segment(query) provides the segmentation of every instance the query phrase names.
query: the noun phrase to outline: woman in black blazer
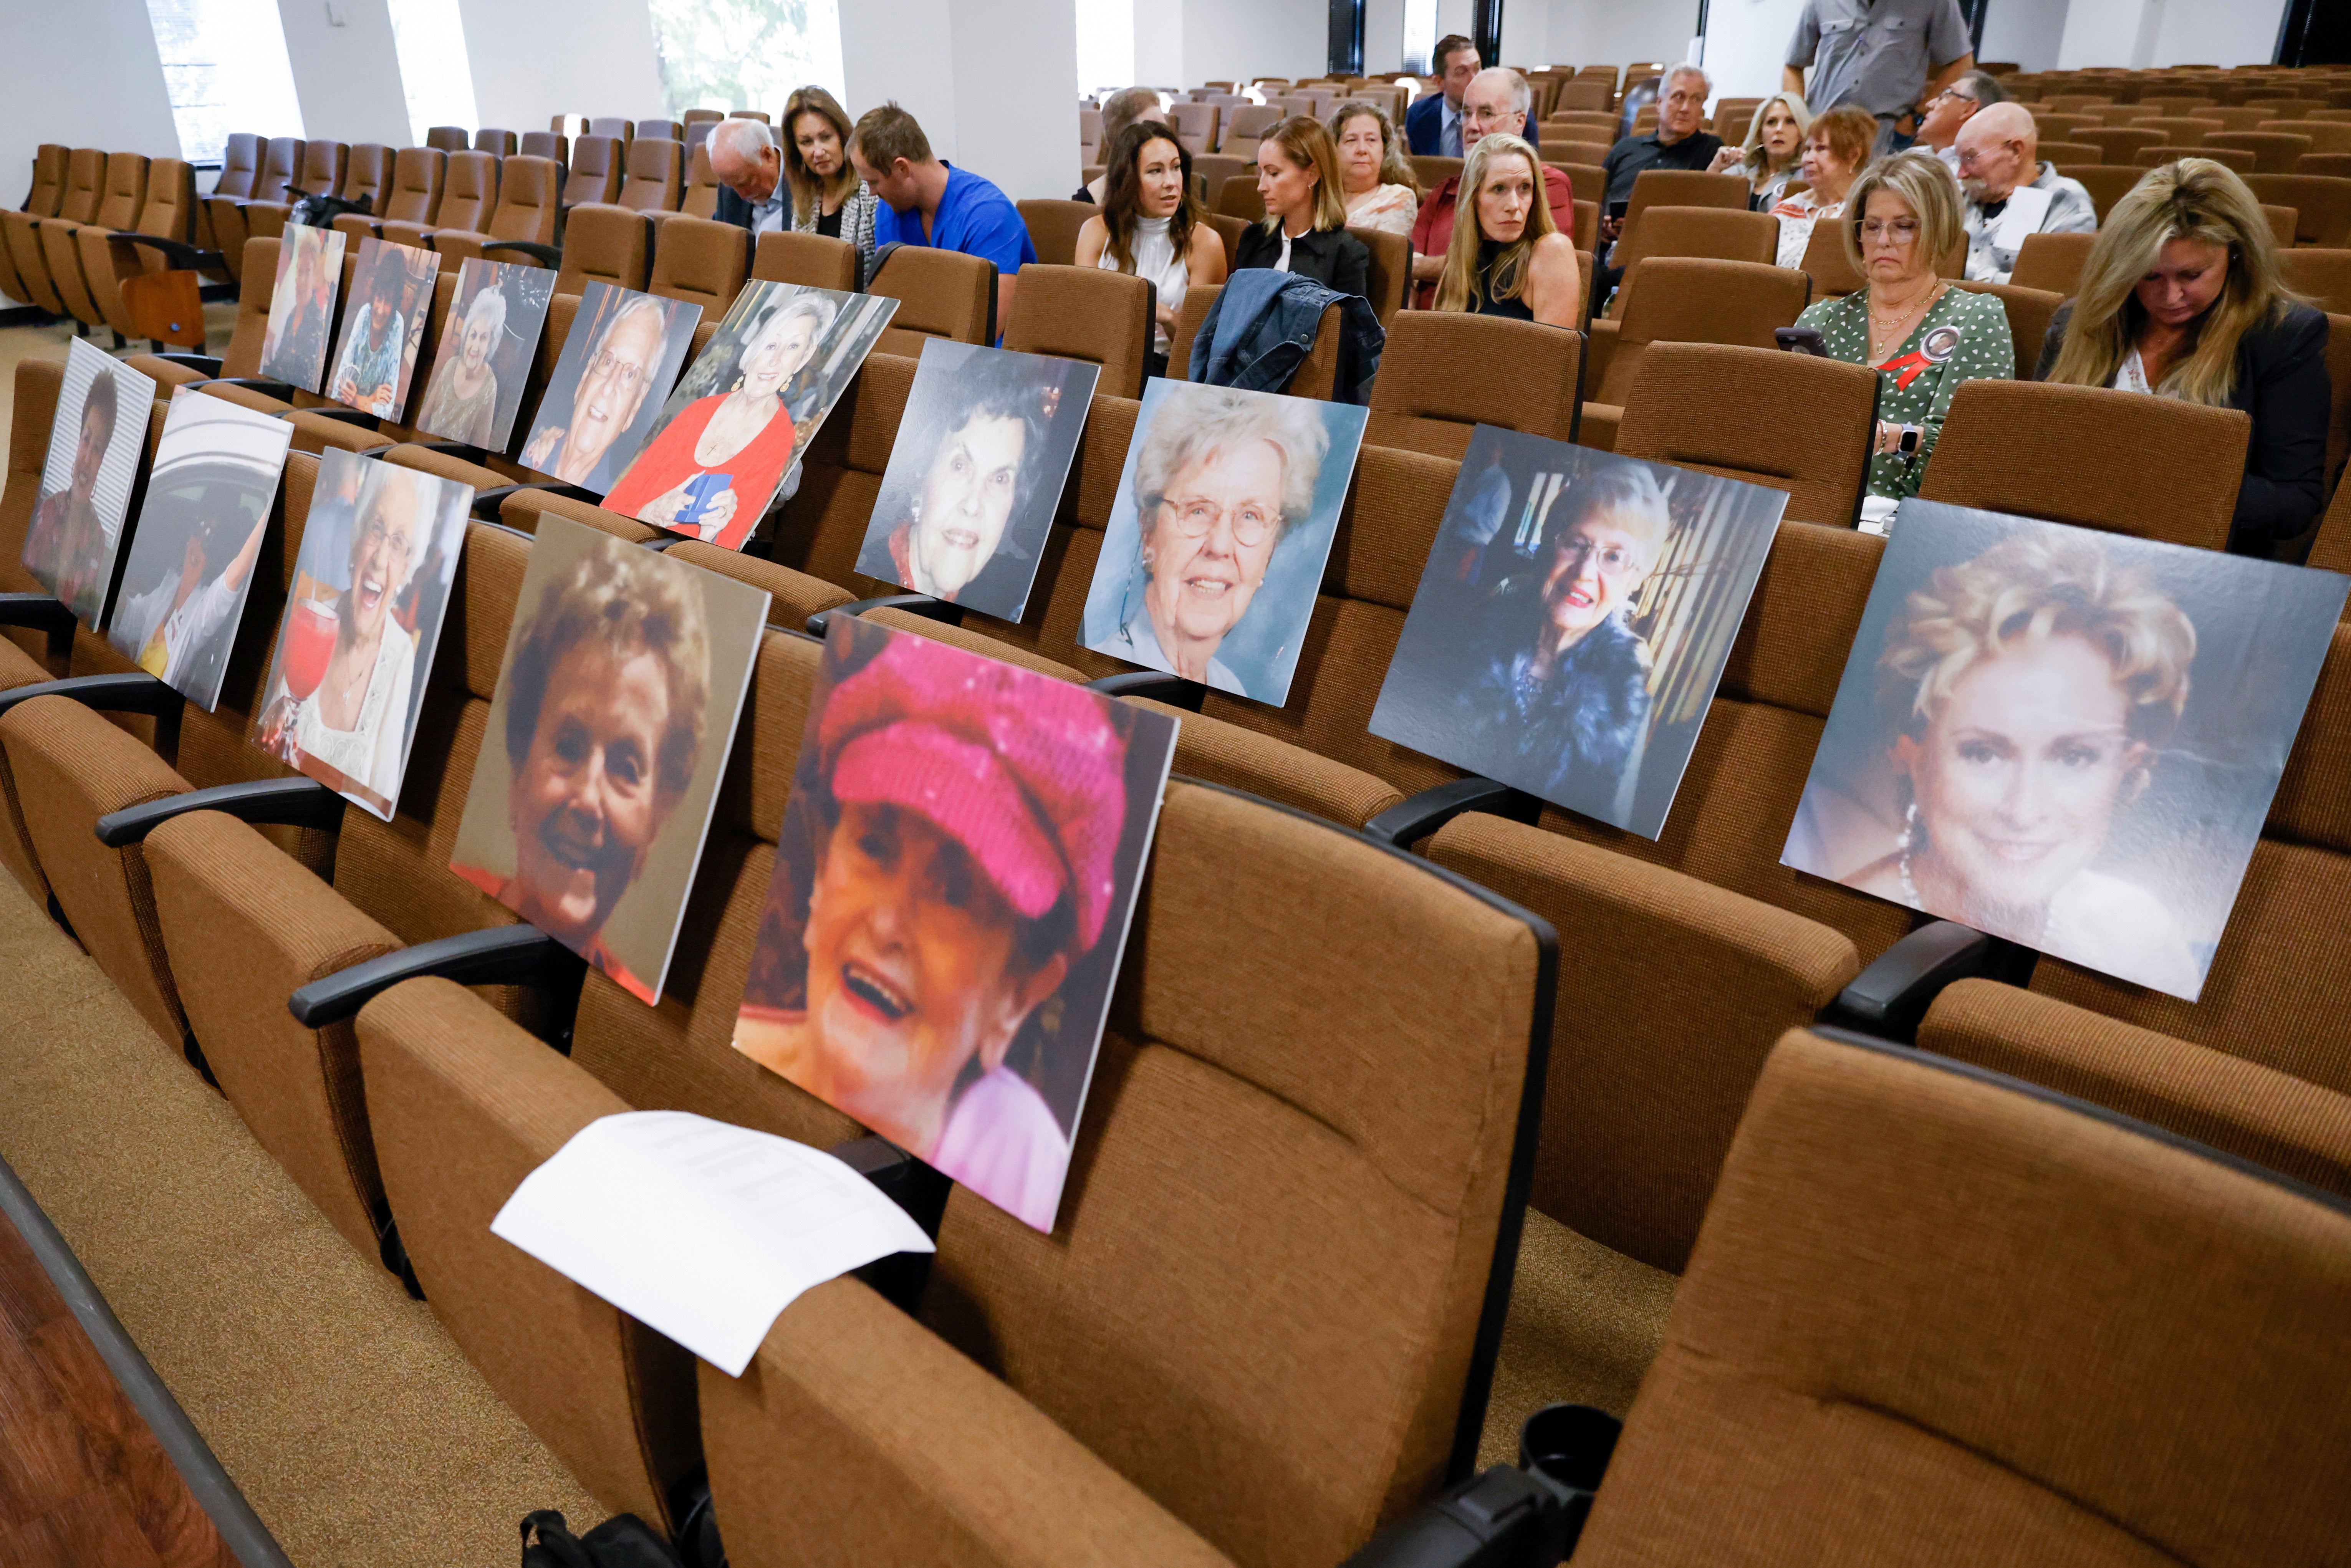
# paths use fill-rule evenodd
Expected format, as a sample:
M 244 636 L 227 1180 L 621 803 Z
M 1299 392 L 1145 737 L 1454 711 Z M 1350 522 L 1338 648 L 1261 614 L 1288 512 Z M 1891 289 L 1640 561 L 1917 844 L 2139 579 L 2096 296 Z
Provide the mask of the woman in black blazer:
M 2234 172 L 2214 161 L 2189 157 L 2152 171 L 2111 210 L 2085 264 L 2077 293 L 2052 319 L 2035 375 L 2044 382 L 2120 388 L 2245 412 L 2253 425 L 2228 549 L 2261 556 L 2309 530 L 2322 509 L 2331 385 L 2325 362 L 2327 316 L 2286 291 L 2280 278 L 2273 239 L 2255 197 Z
M 1269 215 L 1245 232 L 1237 248 L 1234 268 L 1277 267 L 1322 283 L 1338 292 L 1368 297 L 1369 250 L 1346 231 L 1343 193 L 1333 145 L 1322 124 L 1308 116 L 1293 116 L 1274 128 L 1259 145 L 1259 188 Z

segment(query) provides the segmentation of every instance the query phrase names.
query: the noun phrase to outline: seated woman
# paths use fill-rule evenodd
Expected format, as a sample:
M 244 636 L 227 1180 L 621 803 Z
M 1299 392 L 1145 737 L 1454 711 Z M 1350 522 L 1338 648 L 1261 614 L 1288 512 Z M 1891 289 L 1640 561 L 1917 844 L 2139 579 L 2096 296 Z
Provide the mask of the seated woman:
M 733 390 L 698 399 L 676 413 L 651 440 L 603 503 L 610 509 L 730 549 L 746 536 L 791 465 L 797 433 L 785 399 L 792 380 L 806 367 L 839 312 L 832 299 L 817 293 L 792 293 L 749 326 L 745 334 Z M 706 475 L 726 480 L 722 486 L 694 487 Z
M 1165 375 L 1169 342 L 1189 286 L 1222 284 L 1228 273 L 1222 237 L 1209 223 L 1193 191 L 1191 155 L 1164 124 L 1142 120 L 1127 127 L 1109 147 L 1103 212 L 1082 224 L 1076 242 L 1074 265 L 1127 273 L 1150 279 L 1156 290 L 1156 315 L 1148 375 Z
M 1405 157 L 1403 143 L 1385 112 L 1371 103 L 1352 100 L 1335 110 L 1328 125 L 1339 162 L 1348 226 L 1383 230 L 1409 238 L 1423 194 L 1416 175 Z
M 1580 323 L 1581 272 L 1571 238 L 1559 232 L 1542 192 L 1541 164 L 1532 147 L 1518 136 L 1497 132 L 1479 139 L 1465 162 L 1461 187 L 1469 195 L 1461 202 L 1437 292 L 1436 308 L 1497 316 L 1573 329 Z
M 1272 129 L 1259 143 L 1258 185 L 1268 215 L 1243 235 L 1233 268 L 1269 267 L 1312 278 L 1343 294 L 1367 295 L 1370 257 L 1364 244 L 1345 232 L 1347 218 L 1334 148 L 1322 124 L 1309 116 L 1291 116 Z
M 1756 110 L 1743 142 L 1720 148 L 1709 166 L 1712 172 L 1738 172 L 1750 179 L 1750 210 L 1771 212 L 1787 193 L 1786 185 L 1798 175 L 1813 118 L 1801 95 L 1783 91 L 1766 99 Z
M 515 847 L 515 870 L 506 878 L 486 868 L 454 862 L 451 868 L 650 1005 L 653 988 L 632 972 L 601 939 L 604 923 L 643 870 L 659 831 L 686 794 L 698 767 L 707 718 L 710 653 L 706 611 L 698 589 L 639 546 L 606 535 L 549 582 L 515 630 L 502 740 L 510 771 L 507 815 Z
M 1817 220 L 1843 215 L 1855 175 L 1868 161 L 1878 126 L 1873 115 L 1848 104 L 1830 110 L 1811 121 L 1801 158 L 1801 172 L 1808 188 L 1774 204 L 1769 211 L 1780 223 L 1777 265 L 1792 268 L 1801 267 Z
M 2262 555 L 2308 529 L 2317 519 L 2325 497 L 2325 457 L 2332 387 L 2325 361 L 2329 326 L 2326 315 L 2288 290 L 2281 281 L 2274 241 L 2257 199 L 2239 175 L 2215 161 L 2189 157 L 2151 171 L 2107 214 L 2084 266 L 2075 298 L 2061 306 L 2051 321 L 2035 375 L 2040 381 L 2121 389 L 2246 412 L 2253 424 L 2228 548 L 2231 552 Z
M 1867 486 L 1870 497 L 1886 503 L 1916 494 L 1958 386 L 1970 378 L 2012 378 L 2015 350 L 2004 308 L 1997 298 L 1957 288 L 1938 275 L 1935 261 L 1963 245 L 1959 192 L 1950 170 L 1929 153 L 1914 151 L 1871 163 L 1855 183 L 1840 222 L 1848 258 L 1866 281 L 1864 290 L 1815 303 L 1800 315 L 1797 325 L 1820 331 L 1831 357 L 1876 367 L 1880 381 L 1879 413 Z M 1883 518 L 1893 507 L 1865 503 L 1865 516 Z
M 1138 123 L 1168 124 L 1167 116 L 1155 89 L 1135 86 L 1111 95 L 1102 101 L 1100 146 L 1105 152 L 1104 172 L 1092 178 L 1074 193 L 1072 199 L 1101 204 L 1106 200 L 1111 163 L 1107 152 L 1129 127 Z
M 859 251 L 861 272 L 871 272 L 875 247 L 873 225 L 879 200 L 857 175 L 846 150 L 852 125 L 837 100 L 822 86 L 802 86 L 790 96 L 783 116 L 782 169 L 790 193 L 789 227 L 791 232 L 810 232 L 850 241 Z

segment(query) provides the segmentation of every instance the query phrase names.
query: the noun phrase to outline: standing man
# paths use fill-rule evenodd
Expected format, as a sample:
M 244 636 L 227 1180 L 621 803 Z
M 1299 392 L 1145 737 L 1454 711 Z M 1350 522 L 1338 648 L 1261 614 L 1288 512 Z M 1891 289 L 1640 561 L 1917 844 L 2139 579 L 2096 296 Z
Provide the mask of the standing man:
M 2027 109 L 2012 102 L 1991 106 L 1975 114 L 1959 131 L 1957 142 L 1959 175 L 1967 198 L 1961 219 L 1970 243 L 1964 277 L 1972 281 L 2003 283 L 2010 281 L 2023 237 L 2034 233 L 2095 233 L 2098 225 L 2095 204 L 2084 186 L 2037 159 L 2037 129 Z
M 1472 39 L 1458 34 L 1447 36 L 1437 44 L 1431 61 L 1439 90 L 1411 105 L 1405 115 L 1406 139 L 1410 152 L 1415 155 L 1464 157 L 1476 138 L 1464 138 L 1465 96 L 1470 82 L 1481 69 L 1480 57 Z
M 1975 63 L 1968 23 L 1957 0 L 1804 0 L 1783 69 L 1783 89 L 1803 97 L 1815 114 L 1848 102 L 1861 107 L 1879 120 L 1876 153 L 1894 151 L 1897 120 L 1914 116 Z M 1804 70 L 1815 66 L 1812 89 L 1806 89 Z
M 1464 89 L 1462 115 L 1465 152 L 1490 134 L 1525 135 L 1532 91 L 1520 73 L 1507 68 L 1495 68 L 1478 72 Z M 1414 250 L 1412 268 L 1416 308 L 1433 308 L 1434 295 L 1455 225 L 1461 175 L 1451 175 L 1424 200 L 1411 233 Z M 1545 163 L 1542 168 L 1546 202 L 1561 232 L 1573 235 L 1573 190 L 1565 171 Z
M 789 229 L 790 191 L 782 177 L 782 154 L 768 124 L 748 117 L 729 117 L 714 125 L 707 142 L 712 172 L 720 186 L 715 218 L 747 229 L 753 235 Z
M 2007 96 L 1995 78 L 1980 70 L 1963 70 L 1941 93 L 1926 101 L 1914 146 L 1930 150 L 1956 172 L 1958 162 L 1956 141 L 1961 128 L 1982 107 L 2007 102 Z
M 991 260 L 997 267 L 997 324 L 999 336 L 1010 319 L 1016 275 L 1023 265 L 1038 261 L 1037 252 L 1015 204 L 990 181 L 937 160 L 918 121 L 893 100 L 862 116 L 853 130 L 850 152 L 857 172 L 882 204 L 874 223 L 875 250 L 893 243 L 957 251 Z

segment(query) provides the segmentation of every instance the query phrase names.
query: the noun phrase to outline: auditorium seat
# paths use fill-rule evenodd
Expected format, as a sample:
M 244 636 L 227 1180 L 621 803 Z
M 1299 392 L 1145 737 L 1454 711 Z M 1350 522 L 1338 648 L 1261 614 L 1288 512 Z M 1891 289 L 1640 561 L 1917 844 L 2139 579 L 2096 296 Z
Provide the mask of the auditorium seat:
M 109 155 L 99 204 L 88 221 L 78 223 L 60 216 L 37 220 L 42 259 L 51 287 L 65 308 L 63 313 L 91 329 L 104 325 L 103 317 L 85 277 L 80 236 L 94 230 L 96 238 L 131 228 L 144 207 L 150 161 L 141 153 L 118 152 Z
M 610 138 L 589 135 L 575 139 L 562 200 L 567 210 L 584 204 L 612 204 L 619 191 L 622 173 L 622 144 Z
M 1220 153 L 1195 154 L 1192 162 L 1194 175 L 1201 189 L 1204 202 L 1221 190 L 1224 181 L 1236 176 L 1255 177 L 1252 161 Z
M 696 330 L 697 350 L 740 292 L 748 275 L 751 244 L 749 232 L 732 225 L 674 214 L 657 226 L 647 291 L 661 297 L 690 302 L 703 307 L 702 319 Z
M 520 141 L 520 152 L 526 155 L 547 158 L 568 172 L 569 158 L 569 142 L 562 134 L 554 131 L 535 131 L 523 132 Z
M 591 118 L 588 123 L 588 135 L 612 139 L 623 148 L 633 139 L 635 133 L 633 123 L 624 118 Z
M 2253 153 L 2256 172 L 2277 174 L 2290 173 L 2297 158 L 2312 150 L 2311 138 L 2296 134 L 2254 131 L 2227 131 L 2207 135 L 2202 145 L 2206 148 L 2233 148 Z
M 212 246 L 223 255 L 225 269 L 232 280 L 243 277 L 242 247 L 250 232 L 242 206 L 248 201 L 281 202 L 296 173 L 303 143 L 297 138 L 272 138 L 258 145 L 256 166 L 249 179 L 235 183 L 243 186 L 222 194 L 218 190 L 204 197 L 202 209 L 210 226 Z
M 2225 548 L 2250 437 L 2251 421 L 2241 412 L 2095 388 L 1977 377 L 1960 384 L 1923 472 L 1919 498 L 2024 516 L 2194 548 Z
M 2168 115 L 2137 120 L 2130 122 L 2130 129 L 2152 133 L 2154 141 L 2141 141 L 2127 158 L 2109 158 L 2107 162 L 2132 162 L 2146 146 L 2163 144 L 2179 147 L 2200 147 L 2207 138 L 2224 128 L 2222 122 L 2216 118 Z
M 76 233 L 82 275 L 103 323 L 125 341 L 141 336 L 122 297 L 121 285 L 128 278 L 171 269 L 179 264 L 172 252 L 113 238 L 111 231 L 93 226 Z M 120 229 L 183 245 L 191 243 L 196 205 L 193 166 L 178 159 L 156 159 L 147 168 L 145 198 L 134 220 Z
M 1804 1561 L 2255 1563 L 2315 1560 L 2332 1549 L 2340 1519 L 2333 1454 L 2351 1437 L 2351 1362 L 2330 1328 L 2351 1306 L 2351 1216 L 2338 1201 L 2048 1092 L 1921 1055 L 1796 1032 L 1780 1041 L 1740 1133 L 1674 1307 L 1662 1353 L 1634 1403 L 1574 1552 L 1579 1568 L 1673 1563 L 1755 1565 Z
M 519 150 L 517 134 L 510 130 L 490 128 L 476 129 L 472 144 L 473 150 L 488 152 L 502 159 L 515 155 Z
M 1571 441 L 1582 372 L 1583 334 L 1529 322 L 1464 312 L 1402 311 L 1389 323 L 1380 375 L 1374 382 L 1364 442 L 1459 460 L 1467 450 L 1476 425 L 1486 424 L 1559 441 Z
M 1291 396 L 1327 402 L 1334 393 L 1342 348 L 1342 309 L 1335 301 L 1322 310 L 1312 346 L 1292 372 L 1288 384 L 1278 390 Z M 1169 377 L 1186 381 L 1196 340 L 1222 291 L 1222 285 L 1195 285 L 1188 287 L 1169 338 Z
M 755 278 L 847 292 L 858 290 L 861 259 L 854 246 L 845 240 L 810 233 L 770 231 L 758 235 L 750 276 Z
M 713 170 L 707 144 L 696 144 L 686 150 L 687 176 L 683 191 L 679 211 L 685 216 L 707 220 L 715 217 L 718 203 L 719 186 Z
M 995 265 L 982 257 L 925 246 L 895 246 L 878 253 L 865 291 L 898 298 L 901 303 L 875 343 L 879 352 L 918 357 L 922 340 L 932 336 L 983 345 L 994 342 L 1000 327 L 996 321 L 997 280 Z
M 260 377 L 260 359 L 274 288 L 280 242 L 273 237 L 247 244 L 230 341 L 219 358 L 189 354 L 133 354 L 125 361 L 131 368 L 156 380 L 159 401 L 168 401 L 175 386 L 227 379 L 248 380 Z M 214 387 L 214 394 L 273 413 L 285 405 L 275 397 L 245 386 Z M 279 395 L 293 391 L 283 383 L 267 383 Z
M 330 196 L 340 185 L 349 157 L 349 148 L 343 143 L 320 140 L 302 141 L 296 172 L 284 193 L 275 199 L 259 199 L 245 204 L 241 210 L 249 237 L 277 237 L 290 217 L 293 204 L 305 195 Z
M 2329 248 L 2351 248 L 2351 179 L 2280 172 L 2256 172 L 2244 177 L 2258 199 L 2265 204 L 2293 207 L 2296 213 L 2295 245 Z
M 381 225 L 389 221 L 428 230 L 436 214 L 447 154 L 434 148 L 409 147 L 394 152 L 385 188 L 370 214 L 340 214 L 334 218 L 332 225 L 355 240 L 379 236 Z
M 2085 141 L 2046 140 L 2037 144 L 2040 158 L 2062 167 L 2085 166 L 2102 166 L 2102 150 L 2098 145 Z
M 2080 275 L 2096 236 L 2092 234 L 2038 232 L 2027 235 L 2021 243 L 2010 279 L 2011 285 L 2058 294 L 2062 299 L 2073 298 Z
M 1072 266 L 1078 235 L 1086 221 L 1101 213 L 1101 208 L 1090 202 L 1029 198 L 1016 204 L 1040 261 L 1048 265 Z
M 1005 350 L 1092 362 L 1101 367 L 1096 392 L 1122 398 L 1140 398 L 1153 341 L 1156 292 L 1151 281 L 1125 273 L 1039 263 L 1023 267 L 1012 312 L 1000 343 Z
M 1413 154 L 1407 157 L 1423 189 L 1432 192 L 1441 187 L 1445 182 L 1460 174 L 1465 160 L 1439 155 Z
M 1790 496 L 1784 517 L 1833 528 L 1852 527 L 1865 490 L 1880 390 L 1878 374 L 1867 365 L 1747 346 L 1697 342 L 1651 343 L 1629 389 L 1614 449 L 1619 454 L 1779 489 Z M 1771 411 L 1770 419 L 1692 417 L 1692 410 L 1712 407 Z
M 2135 155 L 2136 164 L 2140 172 L 2189 157 L 2199 157 L 2220 162 L 2241 175 L 2250 175 L 2256 167 L 2256 154 L 2245 149 L 2231 147 L 2216 147 L 2201 144 L 2188 146 L 2176 143 L 2143 149 Z
M 499 185 L 498 162 L 489 153 L 469 151 L 447 153 L 440 193 L 432 220 L 387 220 L 379 226 L 381 238 L 413 246 L 426 247 L 434 235 L 444 229 L 463 233 L 481 232 L 496 208 Z
M 675 141 L 682 139 L 683 126 L 678 120 L 661 119 L 638 120 L 635 124 L 632 135 L 634 140 L 664 139 Z
M 2059 167 L 2059 173 L 2081 183 L 2090 195 L 2099 222 L 2103 224 L 2115 203 L 2135 186 L 2147 172 L 2135 166 L 2078 165 Z
M 1402 309 L 1410 292 L 1412 248 L 1409 237 L 1390 231 L 1351 226 L 1347 231 L 1364 246 L 1369 257 L 1365 292 L 1376 320 L 1384 329 Z
M 91 222 L 105 197 L 108 155 L 94 149 L 75 149 L 68 155 L 66 179 L 55 214 L 40 216 L 23 211 L 0 212 L 0 234 L 5 235 L 14 268 L 28 294 L 27 301 L 57 317 L 68 314 L 50 274 L 41 236 L 43 225 L 55 223 L 78 225 Z
M 1217 214 L 1238 218 L 1249 223 L 1260 221 L 1265 215 L 1262 195 L 1258 189 L 1255 175 L 1243 173 L 1227 177 L 1213 198 L 1213 212 Z M 1228 250 L 1228 266 L 1236 251 Z
M 463 127 L 436 126 L 429 129 L 425 143 L 427 147 L 447 152 L 459 152 L 470 150 L 470 136 Z
M 459 229 L 444 222 L 434 231 L 430 243 L 439 255 L 441 270 L 455 272 L 464 260 L 478 256 L 505 261 L 526 260 L 543 266 L 549 260 L 559 226 L 561 170 L 549 160 L 517 154 L 502 160 L 496 202 L 486 224 L 479 229 Z
M 36 220 L 56 215 L 63 193 L 69 151 L 61 144 L 43 143 L 37 148 L 34 162 L 34 181 L 22 205 L 14 209 L 0 209 L 0 297 L 30 303 L 30 288 L 23 279 L 12 256 L 4 228 L 11 213 Z
M 2351 153 L 2351 122 L 2279 120 L 2263 122 L 2255 127 L 2255 131 L 2304 136 L 2310 141 L 2311 146 L 2302 156 Z
M 642 211 L 676 212 L 681 195 L 683 172 L 680 144 L 671 140 L 640 140 L 628 142 L 623 164 L 624 177 L 614 199 L 621 205 Z
M 636 291 L 647 288 L 653 244 L 653 223 L 647 214 L 611 204 L 590 204 L 573 208 L 567 217 L 560 262 L 552 292 L 559 295 L 581 295 L 589 283 L 602 282 Z
M 1593 362 L 1585 369 L 1586 399 L 1579 417 L 1579 443 L 1609 451 L 1644 350 L 1653 341 L 1716 342 L 1775 348 L 1774 330 L 1792 325 L 1809 301 L 1811 277 L 1801 272 L 1763 264 L 1707 258 L 1653 256 L 1627 270 L 1620 293 L 1626 301 L 1617 321 L 1594 321 L 1588 349 Z
M 2064 298 L 2053 291 L 1991 282 L 1977 282 L 1954 279 L 1954 287 L 1972 292 L 1992 296 L 2001 301 L 2011 333 L 2015 360 L 2014 376 L 2021 380 L 2032 380 L 2052 318 Z
M 1628 227 L 1625 240 L 1615 248 L 1614 262 L 1625 278 L 1608 311 L 1611 318 L 1621 319 L 1635 265 L 1651 256 L 1700 257 L 1766 265 L 1775 262 L 1779 221 L 1763 213 L 1706 207 L 1651 206 L 1637 231 Z
M 1219 111 L 1215 106 L 1197 102 L 1178 102 L 1169 112 L 1170 120 L 1181 144 L 1196 156 L 1216 152 Z

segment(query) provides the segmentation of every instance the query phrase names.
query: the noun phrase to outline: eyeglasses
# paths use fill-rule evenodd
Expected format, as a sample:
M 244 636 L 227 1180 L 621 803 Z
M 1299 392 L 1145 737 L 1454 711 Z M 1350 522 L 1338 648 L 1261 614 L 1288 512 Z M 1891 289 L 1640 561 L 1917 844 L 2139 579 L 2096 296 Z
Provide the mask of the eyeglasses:
M 1521 111 L 1509 108 L 1497 108 L 1468 104 L 1463 110 L 1463 119 L 1468 123 L 1483 126 L 1499 125 Z
M 633 361 L 621 358 L 606 349 L 600 349 L 592 355 L 588 367 L 589 374 L 610 375 L 615 379 L 623 392 L 631 391 L 648 377 L 645 368 Z
M 412 541 L 412 536 L 406 533 L 393 531 L 379 518 L 371 517 L 358 529 L 358 541 L 363 546 L 378 543 L 394 543 L 404 554 Z
M 1914 219 L 1898 219 L 1890 221 L 1865 220 L 1858 227 L 1864 242 L 1881 242 L 1898 247 L 1912 246 L 1917 238 L 1920 225 Z
M 1228 521 L 1234 541 L 1242 548 L 1252 549 L 1265 542 L 1278 524 L 1279 513 L 1267 511 L 1259 502 L 1244 502 L 1229 509 L 1204 497 L 1167 497 L 1162 501 L 1164 521 L 1180 537 L 1197 539 L 1211 534 L 1219 519 Z
M 1589 559 L 1597 553 L 1596 570 L 1604 577 L 1614 578 L 1636 565 L 1635 552 L 1620 544 L 1599 545 L 1581 533 L 1570 533 L 1560 539 L 1555 548 L 1555 560 L 1573 573 L 1579 573 Z

